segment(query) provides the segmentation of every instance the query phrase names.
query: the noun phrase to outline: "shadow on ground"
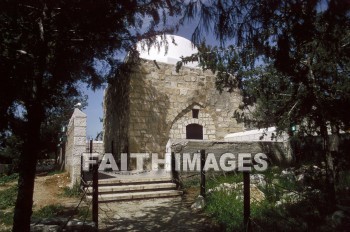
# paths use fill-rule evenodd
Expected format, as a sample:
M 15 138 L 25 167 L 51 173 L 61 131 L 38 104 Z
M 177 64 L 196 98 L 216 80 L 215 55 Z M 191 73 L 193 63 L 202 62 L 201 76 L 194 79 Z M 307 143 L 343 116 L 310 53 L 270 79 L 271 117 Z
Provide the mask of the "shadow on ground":
M 168 199 L 156 199 L 136 201 L 127 202 L 101 203 L 99 211 L 100 220 L 99 231 L 220 231 L 218 227 L 212 224 L 208 217 L 206 217 L 203 213 L 199 213 L 191 211 L 189 203 L 179 198 L 172 198 Z

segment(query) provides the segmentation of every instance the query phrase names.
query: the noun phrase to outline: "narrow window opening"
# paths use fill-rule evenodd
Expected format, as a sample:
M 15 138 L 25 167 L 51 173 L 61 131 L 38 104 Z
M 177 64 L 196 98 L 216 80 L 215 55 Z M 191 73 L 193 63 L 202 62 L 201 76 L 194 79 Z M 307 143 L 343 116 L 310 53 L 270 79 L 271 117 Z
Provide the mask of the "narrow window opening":
M 192 109 L 192 118 L 197 118 L 198 120 L 199 110 L 200 109 Z

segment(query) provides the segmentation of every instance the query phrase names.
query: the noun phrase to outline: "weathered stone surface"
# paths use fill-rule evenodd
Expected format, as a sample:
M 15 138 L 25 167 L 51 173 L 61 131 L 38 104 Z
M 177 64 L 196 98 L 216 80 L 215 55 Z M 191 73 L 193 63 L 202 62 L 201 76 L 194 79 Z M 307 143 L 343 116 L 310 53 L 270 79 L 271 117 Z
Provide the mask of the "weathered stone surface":
M 71 183 L 70 184 L 71 188 L 75 183 L 80 183 L 81 167 L 81 156 L 86 150 L 86 116 L 83 112 L 76 108 L 69 122 L 67 130 L 67 139 L 65 145 L 65 168 L 70 174 Z
M 266 186 L 266 184 L 265 175 L 261 174 L 251 174 L 250 177 L 250 183 L 265 188 Z
M 203 126 L 203 140 L 222 139 L 229 132 L 243 131 L 243 125 L 238 123 L 231 117 L 241 101 L 239 91 L 219 93 L 215 86 L 215 75 L 209 71 L 204 72 L 200 69 L 184 67 L 177 73 L 174 65 L 158 63 L 159 69 L 155 66 L 154 62 L 141 60 L 139 65 L 134 67 L 132 72 L 128 75 L 118 77 L 113 83 L 109 84 L 105 92 L 104 111 L 104 133 L 105 151 L 109 153 L 112 149 L 111 145 L 113 140 L 113 151 L 117 154 L 124 152 L 152 152 L 164 154 L 166 145 L 169 139 L 186 139 L 186 127 L 190 124 L 198 124 Z M 193 118 L 192 109 L 199 109 L 198 118 Z
M 203 196 L 199 195 L 196 199 L 194 203 L 191 205 L 191 209 L 195 211 L 198 211 L 204 209 L 205 205 L 205 200 Z
M 93 147 L 92 152 L 95 153 L 99 153 L 101 155 L 105 154 L 104 153 L 104 145 L 103 141 L 93 141 Z M 89 152 L 90 150 L 90 141 L 86 141 L 86 152 Z

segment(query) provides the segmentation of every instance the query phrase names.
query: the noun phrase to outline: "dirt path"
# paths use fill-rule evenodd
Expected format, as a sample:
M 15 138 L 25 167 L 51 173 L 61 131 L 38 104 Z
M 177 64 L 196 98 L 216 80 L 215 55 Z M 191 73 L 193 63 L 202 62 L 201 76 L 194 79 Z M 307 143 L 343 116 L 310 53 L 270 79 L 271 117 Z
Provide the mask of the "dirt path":
M 198 193 L 196 192 L 191 192 L 183 197 L 144 200 L 108 203 L 101 203 L 99 207 L 99 231 L 189 231 L 220 231 L 204 213 L 193 212 L 190 207 Z M 47 176 L 39 176 L 35 178 L 34 203 L 34 212 L 45 206 L 52 205 L 61 205 L 66 208 L 74 208 L 78 203 L 80 199 L 66 197 L 62 196 L 63 188 L 67 186 L 69 179 L 67 173 L 63 173 Z M 15 184 L 15 182 L 8 184 L 5 188 Z
M 63 191 L 63 188 L 65 188 L 69 182 L 69 178 L 67 173 L 62 173 L 58 174 L 46 176 L 37 176 L 35 180 L 34 194 L 33 198 L 34 204 L 34 210 L 37 210 L 45 206 L 59 204 L 63 206 L 68 207 L 76 205 L 79 199 L 65 197 L 62 195 Z
M 100 231 L 175 231 L 209 231 L 220 231 L 220 229 L 212 223 L 210 219 L 203 213 L 197 212 L 193 212 L 190 207 L 193 201 L 192 197 L 185 196 L 185 197 L 144 200 L 138 201 L 121 202 L 100 204 L 99 215 L 100 224 L 99 227 Z

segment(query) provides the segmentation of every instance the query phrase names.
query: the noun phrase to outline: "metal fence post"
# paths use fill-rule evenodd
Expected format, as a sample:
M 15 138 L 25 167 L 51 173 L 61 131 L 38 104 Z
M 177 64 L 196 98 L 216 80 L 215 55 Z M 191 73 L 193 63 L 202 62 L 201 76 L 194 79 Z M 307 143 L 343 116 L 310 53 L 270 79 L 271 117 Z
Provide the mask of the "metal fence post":
M 93 190 L 92 195 L 92 220 L 95 224 L 97 231 L 98 229 L 98 162 L 95 163 L 97 164 L 94 164 L 92 169 L 93 173 L 93 181 L 92 185 Z M 92 154 L 93 146 L 93 142 L 94 141 L 90 140 L 90 154 Z
M 85 174 L 83 166 L 84 164 L 84 159 L 82 154 L 81 157 L 81 178 L 82 182 L 81 180 L 81 186 L 84 186 L 85 188 L 85 182 L 86 184 L 85 178 Z
M 204 197 L 205 197 L 206 193 L 204 192 L 206 192 L 205 185 L 205 172 L 204 168 L 205 162 L 205 150 L 200 150 L 200 165 L 201 163 L 200 167 L 201 171 L 200 170 L 201 175 L 200 188 L 200 195 Z
M 244 227 L 247 232 L 251 231 L 250 211 L 250 172 L 248 171 L 244 171 L 243 174 L 243 178 L 244 190 L 243 188 L 244 196 Z
M 175 153 L 173 152 L 171 152 L 171 166 L 172 178 L 173 180 L 176 185 L 176 189 L 179 189 L 180 187 L 179 174 L 177 170 L 176 169 L 176 164 Z

